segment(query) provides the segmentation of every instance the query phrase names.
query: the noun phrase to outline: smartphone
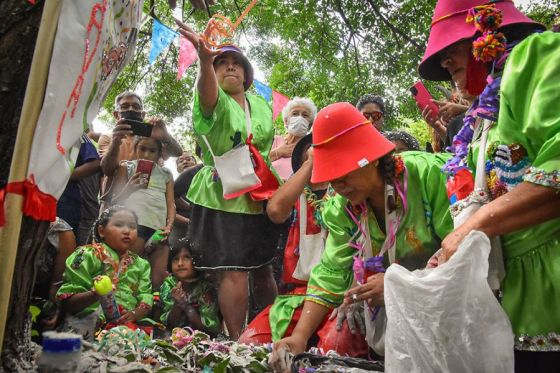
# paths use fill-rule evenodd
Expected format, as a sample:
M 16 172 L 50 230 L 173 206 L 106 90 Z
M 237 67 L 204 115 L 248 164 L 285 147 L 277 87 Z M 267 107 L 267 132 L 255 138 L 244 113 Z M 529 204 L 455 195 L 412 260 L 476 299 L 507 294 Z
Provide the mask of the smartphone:
M 417 81 L 410 89 L 410 90 L 417 104 L 418 108 L 422 111 L 428 106 L 432 111 L 431 116 L 435 120 L 438 116 L 439 112 L 439 108 L 437 104 L 431 101 L 432 97 L 429 92 L 421 81 Z
M 150 124 L 146 123 L 142 120 L 141 112 L 131 111 L 125 111 L 120 113 L 121 118 L 125 119 L 125 122 L 131 126 L 131 129 L 134 135 L 146 137 L 150 137 L 152 132 L 152 127 Z
M 154 163 L 155 162 L 153 162 L 149 160 L 139 159 L 137 165 L 136 169 L 136 173 L 141 173 L 140 178 L 145 180 L 145 184 L 148 185 L 151 175 Z

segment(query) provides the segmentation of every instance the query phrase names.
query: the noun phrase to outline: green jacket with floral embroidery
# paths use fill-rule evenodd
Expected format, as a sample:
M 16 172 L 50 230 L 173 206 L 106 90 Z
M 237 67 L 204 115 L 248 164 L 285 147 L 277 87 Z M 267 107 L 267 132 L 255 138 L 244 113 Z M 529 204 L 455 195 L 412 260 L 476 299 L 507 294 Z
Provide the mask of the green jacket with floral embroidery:
M 94 244 L 77 248 L 66 260 L 66 267 L 63 277 L 63 283 L 57 293 L 57 299 L 64 300 L 76 294 L 86 292 L 92 289 L 94 277 L 105 274 L 111 278 L 116 287 L 115 296 L 118 305 L 127 310 L 135 309 L 141 302 L 147 307 L 153 306 L 153 299 L 150 274 L 151 268 L 148 261 L 129 251 L 120 261 L 117 253 L 106 244 Z M 96 302 L 75 315 L 81 317 L 89 314 L 97 309 L 100 303 Z

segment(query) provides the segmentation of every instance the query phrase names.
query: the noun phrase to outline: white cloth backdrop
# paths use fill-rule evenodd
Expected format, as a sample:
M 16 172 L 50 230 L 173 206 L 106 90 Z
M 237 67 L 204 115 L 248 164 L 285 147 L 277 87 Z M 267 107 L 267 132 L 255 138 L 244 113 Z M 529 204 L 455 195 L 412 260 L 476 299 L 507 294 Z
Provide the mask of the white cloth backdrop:
M 141 20 L 143 0 L 63 0 L 51 61 L 45 97 L 33 140 L 28 171 L 28 178 L 33 177 L 40 191 L 57 199 L 61 196 L 70 175 L 70 166 L 77 155 L 77 150 L 71 151 L 72 147 L 79 147 L 81 135 L 95 117 L 109 89 L 122 69 L 134 53 L 138 32 L 137 27 Z

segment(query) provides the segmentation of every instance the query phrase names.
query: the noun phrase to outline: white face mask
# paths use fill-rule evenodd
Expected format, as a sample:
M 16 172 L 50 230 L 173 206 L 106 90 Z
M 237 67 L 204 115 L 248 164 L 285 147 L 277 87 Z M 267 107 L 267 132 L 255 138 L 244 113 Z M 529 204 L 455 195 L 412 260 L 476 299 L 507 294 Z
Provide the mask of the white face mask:
M 301 116 L 293 116 L 288 119 L 287 129 L 288 133 L 298 137 L 302 137 L 306 135 L 309 127 L 309 121 L 303 117 Z

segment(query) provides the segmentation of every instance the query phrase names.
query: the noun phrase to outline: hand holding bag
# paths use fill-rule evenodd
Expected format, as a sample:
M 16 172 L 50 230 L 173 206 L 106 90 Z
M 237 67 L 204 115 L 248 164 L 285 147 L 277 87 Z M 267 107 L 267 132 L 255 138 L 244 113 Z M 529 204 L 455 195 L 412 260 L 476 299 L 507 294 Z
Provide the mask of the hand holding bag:
M 480 134 L 480 144 L 476 168 L 476 173 L 474 185 L 474 189 L 467 197 L 451 206 L 450 210 L 454 223 L 454 228 L 458 228 L 462 224 L 479 209 L 490 201 L 486 183 L 485 153 L 486 153 L 488 133 L 492 125 L 491 121 L 484 118 L 477 128 Z M 491 246 L 491 250 L 489 255 L 488 284 L 493 291 L 499 290 L 502 281 L 505 276 L 505 271 L 501 243 L 499 237 L 490 238 Z

